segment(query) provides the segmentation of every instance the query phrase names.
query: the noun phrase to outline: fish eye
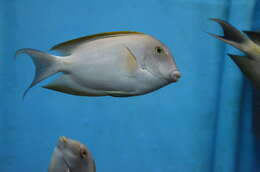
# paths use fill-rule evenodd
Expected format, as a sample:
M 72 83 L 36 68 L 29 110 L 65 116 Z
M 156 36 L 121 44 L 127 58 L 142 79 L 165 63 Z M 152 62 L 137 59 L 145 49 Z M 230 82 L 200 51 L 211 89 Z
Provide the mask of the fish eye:
M 86 150 L 81 150 L 81 153 L 80 154 L 81 158 L 85 158 L 87 154 Z
M 163 51 L 164 50 L 160 47 L 155 47 L 155 49 L 156 53 L 161 54 Z

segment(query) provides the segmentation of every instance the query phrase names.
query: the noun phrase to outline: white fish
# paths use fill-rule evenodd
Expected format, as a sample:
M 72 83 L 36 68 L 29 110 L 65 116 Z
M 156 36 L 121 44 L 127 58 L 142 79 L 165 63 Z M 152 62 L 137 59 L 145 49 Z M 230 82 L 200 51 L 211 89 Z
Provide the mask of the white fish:
M 48 170 L 48 172 L 95 172 L 96 170 L 95 163 L 90 152 L 85 145 L 84 145 L 77 141 L 61 136 L 63 137 L 60 137 L 57 145 L 54 150 Z
M 251 80 L 256 87 L 260 89 L 260 32 L 244 31 L 245 34 L 244 34 L 225 21 L 218 19 L 211 19 L 214 21 L 218 23 L 222 26 L 222 28 L 224 31 L 224 36 L 220 36 L 213 34 L 209 34 L 231 45 L 245 53 L 245 56 L 241 56 L 230 54 L 229 55 L 234 61 L 238 66 L 243 73 Z
M 137 32 L 122 31 L 118 32 L 103 33 L 80 38 L 56 45 L 51 50 L 59 51 L 63 55 L 62 57 L 48 54 L 40 51 L 26 48 L 17 51 L 16 55 L 24 53 L 30 55 L 36 67 L 36 72 L 35 77 L 29 88 L 25 91 L 24 96 L 29 89 L 41 81 L 52 75 L 59 72 L 64 73 L 60 77 L 44 87 L 45 88 L 54 90 L 70 94 L 84 96 L 106 96 L 125 97 L 129 96 L 142 95 L 158 89 L 170 83 L 175 82 L 180 78 L 180 73 L 177 68 L 169 49 L 162 43 L 151 36 Z

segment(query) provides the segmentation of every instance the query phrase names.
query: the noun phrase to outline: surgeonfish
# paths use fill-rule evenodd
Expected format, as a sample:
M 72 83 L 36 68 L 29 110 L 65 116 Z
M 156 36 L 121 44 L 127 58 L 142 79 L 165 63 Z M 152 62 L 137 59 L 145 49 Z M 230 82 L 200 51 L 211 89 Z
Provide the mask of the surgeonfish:
M 245 75 L 247 77 L 251 80 L 255 87 L 259 89 L 260 87 L 260 32 L 246 31 L 241 32 L 234 27 L 228 23 L 222 20 L 218 19 L 210 19 L 220 24 L 221 25 L 224 32 L 224 36 L 219 36 L 214 34 L 208 33 L 212 36 L 225 42 L 242 51 L 245 55 L 246 56 L 241 56 L 232 54 L 228 54 L 236 64 L 237 64 L 240 69 Z
M 96 171 L 95 162 L 92 157 L 91 153 L 87 148 L 86 146 L 79 142 L 62 136 L 63 137 L 60 137 L 51 158 L 51 161 L 48 170 L 48 172 L 94 172 Z
M 16 56 L 25 53 L 31 57 L 36 67 L 35 76 L 30 86 L 24 93 L 24 96 L 29 89 L 41 81 L 57 73 L 62 72 L 62 75 L 52 82 L 42 87 L 49 89 L 59 91 L 64 93 L 82 96 L 105 96 L 124 97 L 142 95 L 151 92 L 178 80 L 180 77 L 180 73 L 176 66 L 174 59 L 170 51 L 163 43 L 151 36 L 140 32 L 121 31 L 117 32 L 101 33 L 72 40 L 59 44 L 50 49 L 60 52 L 62 56 L 51 55 L 44 52 L 28 48 L 21 49 L 16 52 Z

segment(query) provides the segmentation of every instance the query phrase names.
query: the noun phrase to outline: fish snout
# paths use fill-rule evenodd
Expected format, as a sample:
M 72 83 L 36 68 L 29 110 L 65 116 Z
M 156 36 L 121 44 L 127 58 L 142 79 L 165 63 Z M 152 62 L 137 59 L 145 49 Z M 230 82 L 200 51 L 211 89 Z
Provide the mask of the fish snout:
M 176 70 L 175 69 L 172 73 L 171 71 L 170 78 L 171 82 L 177 82 L 178 80 L 181 76 L 180 72 Z

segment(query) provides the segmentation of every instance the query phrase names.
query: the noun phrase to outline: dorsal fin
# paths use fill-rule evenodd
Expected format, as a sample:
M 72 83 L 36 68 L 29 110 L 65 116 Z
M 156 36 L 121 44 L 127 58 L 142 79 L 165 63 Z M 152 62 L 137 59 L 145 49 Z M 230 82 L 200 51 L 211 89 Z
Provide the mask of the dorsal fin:
M 75 39 L 64 42 L 56 45 L 51 48 L 51 50 L 54 50 L 62 52 L 64 54 L 70 54 L 72 52 L 74 48 L 83 43 L 89 42 L 94 40 L 107 38 L 112 37 L 120 36 L 124 35 L 135 34 L 144 34 L 140 32 L 128 31 L 116 31 L 114 32 L 110 32 L 100 33 L 83 37 L 82 37 Z
M 257 44 L 260 45 L 260 32 L 252 31 L 243 31 L 249 38 Z

